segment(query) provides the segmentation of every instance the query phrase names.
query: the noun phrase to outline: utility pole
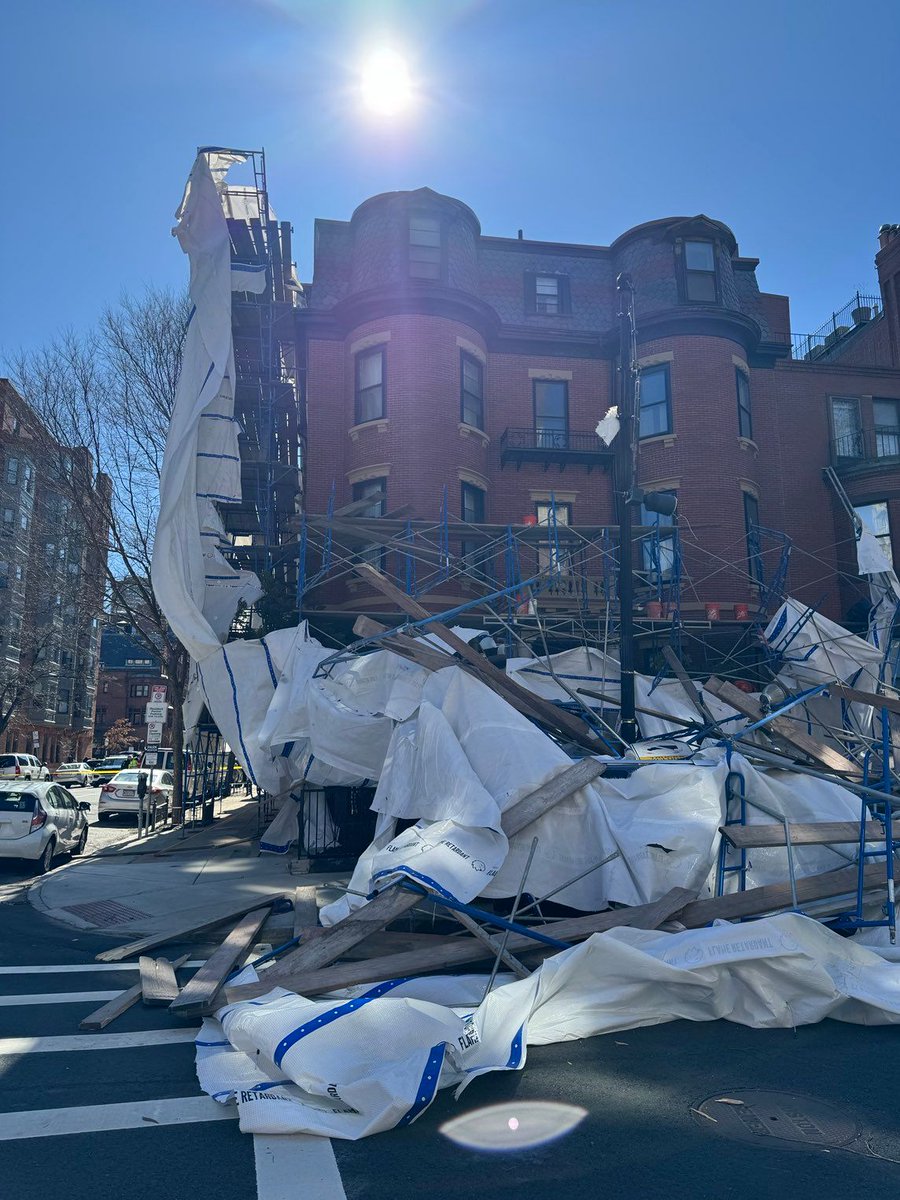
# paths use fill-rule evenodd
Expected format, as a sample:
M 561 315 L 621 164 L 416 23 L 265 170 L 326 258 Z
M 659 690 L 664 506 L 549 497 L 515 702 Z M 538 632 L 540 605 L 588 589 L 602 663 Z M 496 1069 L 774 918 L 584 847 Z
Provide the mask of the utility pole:
M 617 370 L 619 427 L 615 472 L 620 532 L 618 560 L 619 575 L 618 586 L 620 613 L 620 733 L 625 742 L 632 743 L 640 737 L 635 714 L 634 603 L 632 548 L 632 508 L 634 485 L 634 365 L 632 352 L 633 340 L 633 283 L 624 272 L 616 280 L 619 328 L 619 358 Z

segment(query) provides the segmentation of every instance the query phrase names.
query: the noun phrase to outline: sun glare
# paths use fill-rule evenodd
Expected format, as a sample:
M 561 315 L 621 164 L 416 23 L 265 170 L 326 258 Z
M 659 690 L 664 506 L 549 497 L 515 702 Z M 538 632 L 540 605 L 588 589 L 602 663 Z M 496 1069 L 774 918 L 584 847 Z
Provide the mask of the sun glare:
M 408 108 L 412 98 L 412 85 L 407 65 L 401 56 L 393 50 L 385 49 L 372 55 L 364 65 L 361 76 L 361 92 L 364 103 L 372 111 L 380 115 L 392 116 Z

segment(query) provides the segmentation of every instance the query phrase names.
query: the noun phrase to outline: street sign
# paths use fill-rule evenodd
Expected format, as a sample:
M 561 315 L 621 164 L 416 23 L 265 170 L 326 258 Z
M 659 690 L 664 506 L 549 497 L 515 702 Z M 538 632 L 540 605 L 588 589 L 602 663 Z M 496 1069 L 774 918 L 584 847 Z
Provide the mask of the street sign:
M 145 750 L 143 758 L 143 764 L 145 767 L 152 768 L 159 765 L 159 756 L 155 749 L 153 751 Z
M 40 737 L 38 731 L 33 731 L 32 733 L 33 743 L 35 746 L 39 745 Z
M 156 703 L 160 703 L 165 702 L 167 690 L 165 684 L 155 684 L 151 686 L 150 701 Z
M 147 744 L 157 746 L 161 743 L 163 726 L 162 722 L 152 721 L 147 724 Z
M 160 702 L 152 701 L 146 704 L 145 715 L 145 722 L 148 724 L 157 722 L 164 723 L 167 717 L 168 707 L 164 701 Z

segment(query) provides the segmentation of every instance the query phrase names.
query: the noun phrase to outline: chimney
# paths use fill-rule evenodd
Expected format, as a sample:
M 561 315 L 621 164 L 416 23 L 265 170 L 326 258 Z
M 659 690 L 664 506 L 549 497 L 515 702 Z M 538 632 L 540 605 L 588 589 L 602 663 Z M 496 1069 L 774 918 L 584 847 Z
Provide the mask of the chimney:
M 885 319 L 887 323 L 892 365 L 896 367 L 900 366 L 900 224 L 883 224 L 879 230 L 879 250 L 875 259 L 882 296 Z

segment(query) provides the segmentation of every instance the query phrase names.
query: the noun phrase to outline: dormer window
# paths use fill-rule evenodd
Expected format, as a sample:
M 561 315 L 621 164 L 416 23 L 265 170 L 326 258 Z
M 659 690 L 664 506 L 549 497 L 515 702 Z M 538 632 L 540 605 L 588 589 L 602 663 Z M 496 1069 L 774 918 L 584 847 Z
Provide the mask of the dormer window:
M 528 272 L 526 276 L 526 308 L 529 313 L 547 316 L 555 316 L 571 312 L 569 282 L 568 276 L 559 274 L 543 274 Z
M 711 241 L 688 240 L 684 242 L 684 297 L 686 301 L 698 303 L 717 303 L 717 288 L 715 254 L 714 245 Z
M 421 215 L 413 214 L 409 220 L 409 272 L 412 277 L 437 280 L 441 277 L 442 260 L 441 227 L 438 219 Z

